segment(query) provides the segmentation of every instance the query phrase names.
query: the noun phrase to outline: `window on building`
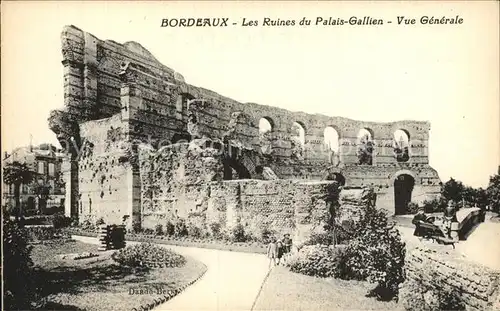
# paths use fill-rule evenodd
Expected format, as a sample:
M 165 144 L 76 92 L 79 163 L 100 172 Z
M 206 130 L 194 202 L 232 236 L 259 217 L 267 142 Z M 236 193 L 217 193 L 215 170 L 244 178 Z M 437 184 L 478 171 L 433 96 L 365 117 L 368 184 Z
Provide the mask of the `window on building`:
M 39 161 L 41 162 L 38 162 L 38 173 L 40 174 L 44 174 L 45 172 L 45 163 L 43 161 Z
M 55 167 L 54 163 L 49 163 L 48 166 L 48 173 L 50 176 L 54 176 L 55 172 Z

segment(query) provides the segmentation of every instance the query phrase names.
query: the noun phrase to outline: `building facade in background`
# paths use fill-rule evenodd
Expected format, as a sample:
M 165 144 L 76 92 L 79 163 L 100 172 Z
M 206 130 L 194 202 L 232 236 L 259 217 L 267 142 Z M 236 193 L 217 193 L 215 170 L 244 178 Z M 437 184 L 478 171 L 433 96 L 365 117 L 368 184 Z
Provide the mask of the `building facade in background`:
M 34 177 L 32 183 L 20 185 L 20 202 L 23 213 L 52 213 L 58 211 L 63 211 L 65 198 L 65 185 L 61 169 L 63 160 L 65 156 L 59 149 L 49 144 L 42 144 L 38 146 L 17 147 L 9 153 L 5 153 L 2 160 L 2 167 L 4 167 L 9 163 L 17 162 L 26 164 L 33 173 Z M 2 179 L 2 205 L 8 208 L 15 206 L 14 185 L 5 184 Z

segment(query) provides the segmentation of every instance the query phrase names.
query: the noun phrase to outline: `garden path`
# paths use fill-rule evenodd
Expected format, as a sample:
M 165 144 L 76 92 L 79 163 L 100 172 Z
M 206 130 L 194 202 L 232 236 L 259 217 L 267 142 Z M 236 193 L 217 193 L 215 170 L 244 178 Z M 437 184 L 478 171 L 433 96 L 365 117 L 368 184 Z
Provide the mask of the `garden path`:
M 177 310 L 181 311 L 194 310 L 200 311 L 207 310 L 230 310 L 234 311 L 245 310 L 251 310 L 253 304 L 267 275 L 269 263 L 264 254 L 255 254 L 189 247 L 175 246 L 159 244 L 158 245 L 169 248 L 183 255 L 192 257 L 204 263 L 208 269 L 203 277 L 184 291 L 169 301 L 152 310 L 160 311 Z M 73 236 L 74 239 L 87 243 L 98 243 L 96 238 Z M 127 245 L 135 243 L 127 241 Z

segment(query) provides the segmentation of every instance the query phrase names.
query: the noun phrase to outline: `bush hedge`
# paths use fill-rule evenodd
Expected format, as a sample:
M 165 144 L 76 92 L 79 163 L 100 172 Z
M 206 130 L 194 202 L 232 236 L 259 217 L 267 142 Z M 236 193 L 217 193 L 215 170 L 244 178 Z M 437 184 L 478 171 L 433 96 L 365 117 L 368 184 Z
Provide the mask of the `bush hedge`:
M 365 211 L 354 234 L 354 239 L 350 241 L 345 250 L 346 262 L 346 277 L 354 279 L 365 279 L 378 285 L 373 294 L 383 299 L 391 299 L 397 297 L 399 285 L 404 281 L 404 273 L 403 269 L 406 252 L 405 244 L 402 240 L 399 232 L 394 226 L 394 224 L 389 224 L 385 210 L 378 209 L 373 206 L 369 206 Z
M 4 215 L 3 220 L 3 265 L 4 307 L 7 310 L 25 310 L 30 309 L 30 302 L 34 300 L 35 294 L 31 281 L 32 279 L 31 275 L 33 263 L 30 257 L 32 248 L 28 244 L 29 238 L 26 230 L 19 225 L 19 223 L 10 220 L 9 217 Z
M 27 233 L 27 237 L 28 237 L 30 241 L 44 241 L 53 239 L 57 236 L 56 235 L 60 233 L 60 230 L 57 229 L 52 226 L 26 226 L 25 229 Z
M 345 256 L 344 252 L 345 248 L 341 246 L 336 247 L 318 244 L 319 245 L 311 245 L 302 247 L 298 252 L 292 255 L 287 264 L 291 271 L 311 276 L 326 277 L 337 277 L 335 278 L 343 277 L 345 272 Z

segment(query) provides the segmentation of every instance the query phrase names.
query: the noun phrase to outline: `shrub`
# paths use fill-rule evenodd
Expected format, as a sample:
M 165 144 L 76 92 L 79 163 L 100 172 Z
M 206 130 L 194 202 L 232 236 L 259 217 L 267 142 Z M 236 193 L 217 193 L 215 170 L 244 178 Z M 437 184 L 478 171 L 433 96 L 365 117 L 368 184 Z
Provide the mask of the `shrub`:
M 188 233 L 189 236 L 194 238 L 198 238 L 202 237 L 203 233 L 202 229 L 196 225 L 194 224 L 190 224 L 187 229 Z
M 490 177 L 489 184 L 486 190 L 487 200 L 491 210 L 495 212 L 500 213 L 500 166 L 498 174 L 496 174 Z
M 54 215 L 52 219 L 52 223 L 55 228 L 61 228 L 70 226 L 72 220 L 70 217 L 66 217 L 63 213 L 58 213 Z
M 175 227 L 174 224 L 169 221 L 166 223 L 166 227 L 165 234 L 169 236 L 170 236 L 174 235 L 175 231 Z
M 42 241 L 54 239 L 59 230 L 52 226 L 28 226 L 30 227 L 25 227 L 27 234 L 28 237 L 30 241 Z
M 105 223 L 102 217 L 98 219 L 95 224 L 96 226 L 97 227 L 101 225 L 105 224 Z
M 158 223 L 155 227 L 155 235 L 162 235 L 163 233 L 163 225 L 159 224 Z
M 179 219 L 175 225 L 175 227 L 174 234 L 179 237 L 187 236 L 188 234 L 188 232 L 186 224 L 184 220 L 183 219 Z
M 270 241 L 271 237 L 275 236 L 276 234 L 277 233 L 273 230 L 270 230 L 270 229 L 266 227 L 267 228 L 263 228 L 260 233 L 260 238 L 259 236 L 258 241 L 264 244 L 268 244 Z
M 153 264 L 159 264 L 164 267 L 179 267 L 185 264 L 186 260 L 184 257 L 168 249 L 149 243 L 142 243 L 126 247 L 116 252 L 112 255 L 113 260 L 124 266 L 135 267 L 147 267 Z
M 385 211 L 378 209 L 373 206 L 368 206 L 364 214 L 361 218 L 356 230 L 353 234 L 354 238 L 348 245 L 346 249 L 346 278 L 359 279 L 365 279 L 377 284 L 376 290 L 372 293 L 383 299 L 393 298 L 397 296 L 399 284 L 404 281 L 404 274 L 403 270 L 405 255 L 405 244 L 401 239 L 400 232 L 391 225 L 388 224 L 388 219 Z
M 353 239 L 353 234 L 356 229 L 356 225 L 354 221 L 350 220 L 345 220 L 340 224 L 335 224 L 333 229 L 329 226 L 325 226 L 325 231 L 320 233 L 315 233 L 311 234 L 310 238 L 303 245 L 314 245 L 318 244 L 325 245 L 333 245 L 344 244 L 349 241 Z
M 294 254 L 287 263 L 291 271 L 311 276 L 324 277 L 341 277 L 344 275 L 345 265 L 345 261 L 344 247 L 337 247 L 322 245 L 303 246 L 298 253 Z
M 217 222 L 213 222 L 209 224 L 210 231 L 213 237 L 217 239 L 222 237 L 221 224 Z
M 143 230 L 143 233 L 146 235 L 152 235 L 154 234 L 154 230 L 150 228 L 147 228 Z
M 410 214 L 416 214 L 418 211 L 419 207 L 417 203 L 411 202 L 410 202 L 407 207 L 407 213 Z
M 304 244 L 305 246 L 314 245 L 322 245 L 326 246 L 333 245 L 334 243 L 334 234 L 332 231 L 328 230 L 327 231 L 320 233 L 312 233 L 309 238 Z
M 132 227 L 132 231 L 137 234 L 141 232 L 142 231 L 141 224 L 140 222 L 133 222 Z
M 73 216 L 71 219 L 71 223 L 70 226 L 73 227 L 78 227 L 79 223 L 79 218 L 77 216 Z
M 446 208 L 447 204 L 447 201 L 442 197 L 438 198 L 435 198 L 431 200 L 425 200 L 423 203 L 424 212 L 429 213 L 444 212 Z
M 244 242 L 246 241 L 246 237 L 243 225 L 240 223 L 238 223 L 231 231 L 231 240 L 234 242 Z
M 3 220 L 3 265 L 4 307 L 6 310 L 21 309 L 30 309 L 29 305 L 34 296 L 34 292 L 30 282 L 32 280 L 31 273 L 33 265 L 30 255 L 32 249 L 28 244 L 28 236 L 26 230 L 20 227 L 18 223 L 10 220 L 9 217 L 4 215 Z

